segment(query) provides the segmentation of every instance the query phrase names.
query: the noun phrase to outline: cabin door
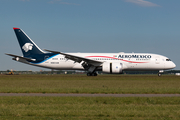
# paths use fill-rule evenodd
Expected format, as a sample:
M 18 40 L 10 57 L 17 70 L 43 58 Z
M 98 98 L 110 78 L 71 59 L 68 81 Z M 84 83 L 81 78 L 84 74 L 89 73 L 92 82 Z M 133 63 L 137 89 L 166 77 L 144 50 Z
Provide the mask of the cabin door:
M 160 63 L 159 57 L 157 55 L 155 58 L 155 63 L 158 64 Z

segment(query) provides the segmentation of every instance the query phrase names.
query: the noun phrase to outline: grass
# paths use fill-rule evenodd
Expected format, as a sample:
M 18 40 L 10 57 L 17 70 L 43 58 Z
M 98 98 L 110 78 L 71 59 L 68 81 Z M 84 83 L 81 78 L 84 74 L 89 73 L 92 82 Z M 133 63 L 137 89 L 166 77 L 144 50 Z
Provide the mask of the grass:
M 20 120 L 53 120 L 66 119 L 70 119 L 74 120 L 79 119 L 93 120 L 98 119 L 104 120 L 135 119 L 139 120 L 140 119 L 147 119 L 151 120 L 158 119 L 156 120 L 163 119 L 167 120 L 170 119 L 180 119 L 180 97 L 155 97 L 150 98 L 142 97 L 143 98 L 135 97 L 120 98 L 112 97 L 0 97 L 0 119 L 3 120 L 7 119 Z
M 155 120 L 160 120 L 158 119 L 169 120 L 171 119 L 175 120 L 180 120 L 180 97 L 120 97 L 122 98 L 114 97 L 47 97 L 7 96 L 0 96 L 0 120 L 58 120 L 62 120 L 66 119 L 71 120 L 127 120 L 133 119 L 134 120 Z M 8 75 L 0 75 L 0 92 L 3 93 L 132 93 L 136 94 L 147 93 L 161 93 L 159 94 L 172 93 L 170 94 L 180 93 L 180 79 L 178 76 L 166 75 L 159 77 L 152 75 L 100 75 L 96 77 L 88 77 L 84 75 L 16 75 L 12 76 Z
M 100 75 L 96 77 L 88 77 L 84 75 L 11 75 L 13 76 L 7 75 L 1 75 L 0 78 L 0 92 L 3 93 L 92 93 L 90 94 L 99 93 L 103 93 L 107 94 L 110 93 L 115 94 L 119 93 L 124 94 L 122 93 L 144 94 L 148 94 L 152 93 L 163 94 L 169 93 L 170 94 L 176 94 L 174 93 L 180 94 L 180 77 L 171 75 L 164 75 L 161 77 L 157 77 L 157 75 Z

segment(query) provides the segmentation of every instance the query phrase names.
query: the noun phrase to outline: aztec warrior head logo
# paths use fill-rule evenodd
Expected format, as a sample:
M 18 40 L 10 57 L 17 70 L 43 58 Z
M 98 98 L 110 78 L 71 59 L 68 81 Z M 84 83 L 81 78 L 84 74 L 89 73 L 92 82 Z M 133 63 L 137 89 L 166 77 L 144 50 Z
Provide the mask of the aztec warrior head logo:
M 25 45 L 21 48 L 26 52 L 29 52 L 27 51 L 32 50 L 33 46 L 33 44 L 29 43 L 25 43 L 27 44 L 23 44 Z

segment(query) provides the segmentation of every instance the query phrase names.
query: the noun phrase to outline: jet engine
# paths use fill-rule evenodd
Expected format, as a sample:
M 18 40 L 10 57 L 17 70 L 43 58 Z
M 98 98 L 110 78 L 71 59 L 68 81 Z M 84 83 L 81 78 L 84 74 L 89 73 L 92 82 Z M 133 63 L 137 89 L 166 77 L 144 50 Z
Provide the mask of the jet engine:
M 118 62 L 111 62 L 113 63 L 108 62 L 104 62 L 102 66 L 102 72 L 114 74 L 122 74 L 123 72 L 123 64 Z

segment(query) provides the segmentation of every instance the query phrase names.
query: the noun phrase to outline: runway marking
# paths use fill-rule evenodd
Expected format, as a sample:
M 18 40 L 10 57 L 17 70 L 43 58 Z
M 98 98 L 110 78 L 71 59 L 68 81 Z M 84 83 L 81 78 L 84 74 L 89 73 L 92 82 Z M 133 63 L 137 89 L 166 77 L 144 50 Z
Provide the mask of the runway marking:
M 42 96 L 57 97 L 180 97 L 180 94 L 71 94 L 55 93 L 0 93 L 0 96 Z

